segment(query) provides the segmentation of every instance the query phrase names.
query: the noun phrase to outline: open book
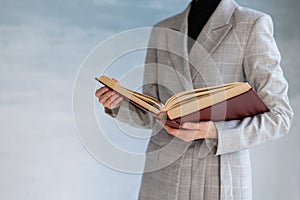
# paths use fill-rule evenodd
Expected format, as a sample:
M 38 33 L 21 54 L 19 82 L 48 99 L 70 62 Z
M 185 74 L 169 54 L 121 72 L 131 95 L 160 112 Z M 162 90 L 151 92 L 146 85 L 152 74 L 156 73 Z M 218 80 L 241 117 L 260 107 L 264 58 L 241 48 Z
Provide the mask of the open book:
M 217 121 L 239 119 L 269 111 L 268 107 L 267 107 L 254 90 L 248 83 L 239 82 L 235 82 L 211 87 L 195 89 L 178 93 L 172 96 L 163 104 L 158 100 L 150 96 L 133 91 L 121 86 L 119 83 L 106 76 L 99 76 L 96 80 L 123 96 L 125 100 L 148 112 L 173 127 L 180 127 L 181 122 L 195 122 L 212 120 L 213 121 Z

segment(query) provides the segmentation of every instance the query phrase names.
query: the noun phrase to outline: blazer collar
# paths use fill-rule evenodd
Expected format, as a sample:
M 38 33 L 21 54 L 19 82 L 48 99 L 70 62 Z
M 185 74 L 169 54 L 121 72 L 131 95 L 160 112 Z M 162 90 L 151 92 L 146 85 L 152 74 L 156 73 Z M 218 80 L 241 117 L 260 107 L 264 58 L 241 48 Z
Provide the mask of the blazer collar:
M 230 19 L 235 10 L 238 5 L 234 0 L 221 0 L 219 4 L 207 23 L 208 29 L 213 30 L 223 26 L 229 24 Z M 186 9 L 178 15 L 176 17 L 169 25 L 168 27 L 174 30 L 179 31 L 183 33 L 186 33 L 187 19 L 191 6 L 191 1 L 186 8 Z
M 218 6 L 213 14 L 209 23 L 209 26 L 211 30 L 213 30 L 228 24 L 230 23 L 230 20 L 234 12 L 238 5 L 234 0 L 221 0 L 220 4 Z

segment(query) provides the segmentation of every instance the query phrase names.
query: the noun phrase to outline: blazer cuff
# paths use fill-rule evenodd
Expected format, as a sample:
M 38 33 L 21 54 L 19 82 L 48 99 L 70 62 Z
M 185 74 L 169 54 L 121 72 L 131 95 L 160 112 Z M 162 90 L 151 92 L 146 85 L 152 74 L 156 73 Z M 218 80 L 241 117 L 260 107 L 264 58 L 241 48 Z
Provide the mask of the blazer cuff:
M 104 107 L 104 109 L 105 113 L 109 115 L 114 118 L 116 117 L 119 111 L 120 105 L 119 107 L 112 109 L 111 109 Z
M 226 122 L 222 121 L 218 122 L 214 122 L 217 129 L 218 137 L 216 146 L 216 150 L 214 153 L 215 156 L 221 155 L 222 154 L 231 153 L 235 151 L 237 151 L 241 149 L 241 145 L 240 143 L 242 134 L 240 130 L 239 129 L 231 130 L 226 130 L 225 125 Z

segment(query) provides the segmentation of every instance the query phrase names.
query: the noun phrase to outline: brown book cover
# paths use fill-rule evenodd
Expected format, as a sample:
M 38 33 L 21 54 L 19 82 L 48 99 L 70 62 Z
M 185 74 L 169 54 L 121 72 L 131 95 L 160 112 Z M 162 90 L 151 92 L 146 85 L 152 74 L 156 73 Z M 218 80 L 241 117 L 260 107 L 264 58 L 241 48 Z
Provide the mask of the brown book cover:
M 252 87 L 250 90 L 244 93 L 220 103 L 214 105 L 198 111 L 182 117 L 171 120 L 168 118 L 167 113 L 157 117 L 163 121 L 170 126 L 174 127 L 179 128 L 181 123 L 188 122 L 211 121 L 226 121 L 230 120 L 241 119 L 263 113 L 269 111 L 269 109 L 260 98 Z

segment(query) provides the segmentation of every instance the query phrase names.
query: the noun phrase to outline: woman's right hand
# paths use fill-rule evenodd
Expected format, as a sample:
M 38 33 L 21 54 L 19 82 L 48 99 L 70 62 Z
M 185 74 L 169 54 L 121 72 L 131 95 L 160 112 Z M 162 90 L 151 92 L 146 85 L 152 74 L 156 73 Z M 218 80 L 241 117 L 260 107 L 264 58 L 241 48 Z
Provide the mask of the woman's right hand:
M 123 97 L 122 96 L 118 94 L 114 91 L 105 86 L 100 88 L 95 92 L 95 95 L 99 100 L 100 103 L 104 105 L 103 106 L 109 109 L 119 108 L 121 102 L 123 99 Z

